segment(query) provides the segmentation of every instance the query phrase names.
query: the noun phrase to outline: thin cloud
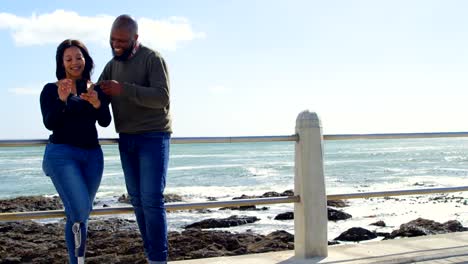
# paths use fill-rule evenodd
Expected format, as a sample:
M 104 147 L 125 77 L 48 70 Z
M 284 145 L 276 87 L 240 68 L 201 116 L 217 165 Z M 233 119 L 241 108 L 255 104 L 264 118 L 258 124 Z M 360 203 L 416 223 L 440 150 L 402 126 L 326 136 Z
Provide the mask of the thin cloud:
M 17 95 L 36 95 L 40 94 L 41 90 L 42 89 L 34 88 L 26 88 L 22 87 L 24 88 L 13 88 L 8 90 L 8 92 Z
M 188 20 L 180 17 L 171 17 L 166 20 L 155 20 L 144 18 L 138 19 L 139 31 L 139 39 L 144 43 L 155 48 L 157 46 L 164 49 L 173 50 L 176 48 L 178 43 L 184 41 L 189 41 L 200 38 L 205 38 L 205 33 L 199 32 L 194 32 Z
M 115 17 L 107 15 L 87 16 L 82 16 L 73 11 L 60 10 L 56 10 L 51 13 L 37 14 L 33 13 L 30 17 L 21 17 L 8 13 L 0 13 L 0 30 L 9 30 L 16 46 L 25 46 L 46 45 L 51 44 L 55 45 L 67 38 L 74 38 L 82 40 L 87 44 L 94 43 L 104 46 L 108 46 L 108 38 L 112 23 Z M 140 39 L 148 46 L 159 49 L 174 50 L 178 47 L 181 42 L 190 41 L 199 38 L 204 38 L 205 34 L 201 32 L 195 32 L 187 18 L 171 17 L 164 20 L 156 20 L 148 18 L 138 18 Z

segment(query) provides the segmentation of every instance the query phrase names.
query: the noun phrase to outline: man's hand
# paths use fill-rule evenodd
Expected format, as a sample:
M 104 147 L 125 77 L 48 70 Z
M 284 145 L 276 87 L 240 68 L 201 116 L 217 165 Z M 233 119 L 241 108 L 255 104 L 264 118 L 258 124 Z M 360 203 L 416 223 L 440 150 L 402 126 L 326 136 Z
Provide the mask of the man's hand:
M 117 96 L 121 94 L 123 90 L 123 86 L 118 82 L 114 80 L 105 80 L 98 83 L 105 94 L 112 96 Z

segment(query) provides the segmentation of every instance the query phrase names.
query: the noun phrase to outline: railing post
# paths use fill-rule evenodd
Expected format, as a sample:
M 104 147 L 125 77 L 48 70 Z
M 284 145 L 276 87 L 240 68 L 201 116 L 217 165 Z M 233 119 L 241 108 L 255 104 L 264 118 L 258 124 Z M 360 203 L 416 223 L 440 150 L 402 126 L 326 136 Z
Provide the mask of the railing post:
M 300 202 L 294 204 L 294 215 L 295 237 L 294 241 L 295 249 L 295 257 L 300 258 L 326 257 L 328 244 L 327 235 L 328 230 L 327 226 L 328 222 L 326 196 L 323 163 L 323 144 L 321 124 L 316 112 L 303 111 L 298 116 L 296 122 L 296 132 L 300 138 L 295 144 L 295 185 L 294 190 L 295 194 L 300 196 Z

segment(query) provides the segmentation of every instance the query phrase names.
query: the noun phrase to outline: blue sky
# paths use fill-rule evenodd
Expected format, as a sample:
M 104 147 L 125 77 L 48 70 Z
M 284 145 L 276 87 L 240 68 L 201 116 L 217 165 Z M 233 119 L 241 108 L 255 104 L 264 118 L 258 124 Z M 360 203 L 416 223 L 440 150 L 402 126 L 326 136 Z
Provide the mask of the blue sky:
M 0 139 L 46 138 L 50 134 L 42 124 L 38 96 L 45 83 L 55 81 L 54 57 L 57 45 L 65 38 L 78 38 L 86 43 L 95 61 L 93 80 L 97 79 L 105 64 L 112 56 L 108 42 L 110 26 L 115 16 L 126 12 L 136 18 L 140 25 L 140 40 L 146 45 L 160 51 L 166 60 L 170 71 L 174 136 L 229 136 L 293 134 L 296 116 L 305 109 L 319 113 L 325 134 L 454 131 L 468 131 L 468 106 L 467 102 L 468 67 L 468 1 L 371 1 L 314 1 L 310 0 L 272 1 L 249 0 L 221 1 L 140 1 L 131 4 L 127 1 L 25 1 L 3 0 L 0 9 L 0 39 L 3 61 L 0 65 L 0 109 L 2 116 Z M 116 137 L 115 131 L 113 125 L 100 131 L 100 137 Z

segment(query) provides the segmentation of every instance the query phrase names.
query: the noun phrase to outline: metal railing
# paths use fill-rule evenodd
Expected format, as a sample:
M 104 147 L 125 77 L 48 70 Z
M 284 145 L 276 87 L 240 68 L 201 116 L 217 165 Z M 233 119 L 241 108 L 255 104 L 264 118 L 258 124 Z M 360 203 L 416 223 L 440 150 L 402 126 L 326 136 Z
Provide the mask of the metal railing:
M 300 113 L 296 121 L 296 134 L 287 136 L 228 137 L 176 137 L 171 139 L 171 144 L 224 143 L 255 142 L 277 142 L 284 141 L 295 142 L 295 160 L 294 195 L 286 197 L 275 197 L 192 203 L 167 203 L 165 208 L 169 211 L 210 208 L 287 203 L 294 203 L 295 225 L 295 257 L 306 258 L 327 255 L 327 225 L 326 200 L 355 199 L 374 197 L 384 197 L 406 195 L 458 192 L 468 191 L 468 186 L 463 186 L 443 188 L 432 188 L 390 191 L 326 195 L 323 168 L 323 140 L 377 139 L 430 138 L 453 137 L 468 137 L 468 132 L 407 133 L 361 134 L 322 135 L 320 121 L 315 113 L 305 111 Z M 32 219 L 39 219 L 65 217 L 64 210 L 51 210 L 49 211 L 17 212 L 13 213 L 0 213 L 0 221 L 8 221 Z M 38 139 L 36 140 L 0 140 L 0 147 L 10 147 L 39 146 L 47 144 L 47 140 Z M 91 215 L 108 215 L 133 213 L 132 206 L 93 209 Z M 118 144 L 117 139 L 106 138 L 100 140 L 101 145 Z
M 296 195 L 293 196 L 283 197 L 259 198 L 251 199 L 239 199 L 227 201 L 218 201 L 190 203 L 166 203 L 166 209 L 168 211 L 189 210 L 211 208 L 230 207 L 289 203 L 295 203 L 300 201 L 300 197 Z M 401 196 L 409 195 L 424 194 L 447 193 L 468 191 L 468 186 L 461 186 L 459 187 L 431 188 L 389 191 L 373 192 L 366 192 L 343 194 L 335 194 L 327 195 L 327 200 L 361 199 L 363 198 Z M 61 218 L 65 217 L 65 214 L 63 210 L 50 210 L 46 211 L 17 212 L 9 213 L 0 213 L 0 221 L 8 221 L 27 220 L 38 219 Z M 125 206 L 121 207 L 94 208 L 90 215 L 96 216 L 120 214 L 129 214 L 133 213 L 133 207 L 129 206 Z
M 216 201 L 192 203 L 167 203 L 165 207 L 167 211 L 174 211 L 196 209 L 215 208 L 224 207 L 243 206 L 260 205 L 271 204 L 292 203 L 299 202 L 299 196 L 290 196 L 286 197 L 257 198 L 253 199 L 238 199 L 230 201 Z M 9 221 L 24 220 L 37 219 L 60 218 L 65 217 L 65 214 L 63 210 L 49 210 L 47 211 L 17 212 L 0 214 L 0 221 Z M 97 216 L 102 215 L 125 214 L 133 213 L 133 207 L 129 206 L 123 207 L 112 207 L 93 209 L 91 215 Z
M 171 144 L 190 144 L 213 143 L 227 143 L 270 142 L 278 142 L 299 141 L 299 137 L 296 133 L 292 135 L 268 136 L 254 136 L 232 137 L 177 137 L 171 138 Z M 323 140 L 342 140 L 365 139 L 399 139 L 422 138 L 437 138 L 460 137 L 468 137 L 468 132 L 428 132 L 424 133 L 387 133 L 365 134 L 333 134 L 323 135 Z M 0 147 L 40 146 L 46 145 L 49 140 L 43 139 L 29 139 L 27 140 L 0 140 Z M 114 138 L 101 138 L 99 141 L 101 145 L 112 145 L 118 143 L 118 139 Z
M 400 139 L 423 138 L 437 138 L 460 137 L 468 137 L 468 132 L 428 132 L 424 133 L 391 133 L 369 134 L 337 134 L 323 135 L 324 140 L 340 140 L 361 139 Z
M 458 187 L 431 188 L 417 189 L 403 190 L 372 192 L 353 193 L 347 194 L 339 194 L 327 195 L 327 200 L 355 199 L 367 198 L 376 197 L 386 197 L 397 196 L 430 194 L 446 193 L 461 192 L 468 191 L 468 186 L 460 186 Z
M 283 136 L 255 136 L 233 137 L 177 137 L 171 138 L 171 144 L 190 144 L 213 143 L 222 143 L 263 142 L 277 142 L 294 141 L 298 141 L 298 135 L 285 135 Z M 32 140 L 0 140 L 0 147 L 10 147 L 33 146 L 41 146 L 47 144 L 48 140 L 42 139 L 34 139 Z M 118 139 L 112 138 L 104 138 L 99 139 L 100 145 L 112 145 L 118 143 Z

